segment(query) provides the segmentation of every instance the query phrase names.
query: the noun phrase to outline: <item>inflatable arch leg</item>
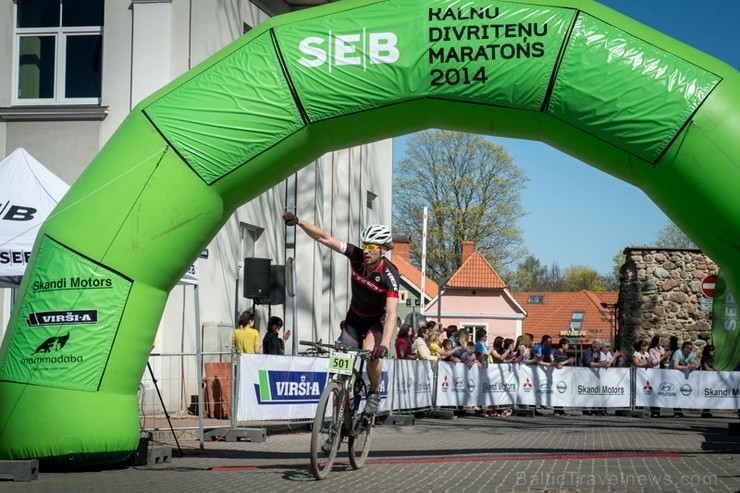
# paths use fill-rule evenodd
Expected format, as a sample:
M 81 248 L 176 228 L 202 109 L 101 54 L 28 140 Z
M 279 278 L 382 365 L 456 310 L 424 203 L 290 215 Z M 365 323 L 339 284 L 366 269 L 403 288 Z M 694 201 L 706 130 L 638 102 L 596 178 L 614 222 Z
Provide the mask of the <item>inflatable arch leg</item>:
M 740 286 L 740 221 L 739 124 L 740 81 L 735 69 L 589 0 L 537 0 L 469 2 L 458 8 L 440 0 L 344 1 L 272 19 L 147 99 L 136 108 L 79 179 L 42 228 L 0 356 L 0 459 L 39 458 L 52 464 L 86 466 L 123 461 L 138 444 L 136 392 L 169 290 L 236 208 L 328 150 L 430 127 L 447 128 L 541 140 L 642 189 L 722 266 L 734 286 Z

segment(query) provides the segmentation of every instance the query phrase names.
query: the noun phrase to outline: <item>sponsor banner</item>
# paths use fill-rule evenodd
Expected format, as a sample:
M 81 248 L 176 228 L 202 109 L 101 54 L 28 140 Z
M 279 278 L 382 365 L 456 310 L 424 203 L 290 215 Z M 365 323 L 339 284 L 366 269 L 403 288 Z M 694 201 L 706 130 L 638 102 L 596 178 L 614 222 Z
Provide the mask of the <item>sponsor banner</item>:
M 515 405 L 519 388 L 519 381 L 517 373 L 517 365 L 509 364 L 492 364 L 486 370 L 480 369 L 480 381 L 478 402 L 482 406 L 499 405 Z
M 724 278 L 723 273 L 719 272 L 717 276 L 713 295 L 712 320 L 712 338 L 715 349 L 713 362 L 715 370 L 732 371 L 740 365 L 740 324 L 738 318 L 738 305 L 735 297 Z
M 673 407 L 677 408 L 689 405 L 698 404 L 699 392 L 699 372 L 685 372 L 680 370 L 664 369 L 641 369 L 635 369 L 635 406 Z
M 482 371 L 476 366 L 470 368 L 466 365 L 461 363 L 438 362 L 438 377 L 437 382 L 436 405 L 441 407 L 456 406 L 472 406 L 478 404 L 480 387 L 480 375 Z
M 733 372 L 707 372 L 701 371 L 685 372 L 680 370 L 662 369 L 636 369 L 635 406 L 642 406 L 708 409 L 737 409 L 740 405 L 740 374 Z
M 631 390 L 630 385 L 630 368 L 619 368 L 568 368 L 573 374 L 571 389 L 570 406 L 583 407 L 630 407 Z
M 740 409 L 740 373 L 732 371 L 727 372 L 719 371 L 699 371 L 700 382 L 699 391 L 699 401 L 702 409 Z M 692 402 L 690 406 L 695 408 L 696 404 Z
M 278 420 L 304 418 L 312 418 L 315 414 L 316 406 L 327 381 L 328 360 L 324 358 L 300 358 L 288 356 L 249 354 L 240 354 L 238 363 L 239 379 L 237 420 Z
M 518 404 L 542 406 L 573 406 L 574 388 L 575 375 L 579 369 L 572 367 L 564 367 L 560 369 L 535 365 L 523 364 L 525 365 L 508 365 L 516 367 L 519 387 L 518 392 Z
M 385 105 L 389 102 L 428 97 L 475 101 L 482 104 L 537 110 L 541 109 L 566 36 L 575 16 L 575 10 L 547 6 L 485 1 L 474 1 L 456 5 L 415 0 L 404 2 L 380 2 L 355 9 L 277 26 L 274 32 L 292 82 L 310 121 L 322 120 Z M 345 89 L 341 91 L 326 91 L 328 87 Z
M 19 314 L 7 335 L 7 349 L 0 372 L 0 379 L 14 382 L 77 390 L 94 391 L 98 389 L 128 296 L 132 283 L 118 274 L 79 255 L 45 236 L 40 243 L 36 267 L 26 287 Z
M 397 359 L 395 361 L 395 371 L 393 399 L 393 408 L 397 410 L 428 408 L 432 406 L 432 392 L 434 377 L 434 373 L 433 366 L 431 361 L 420 361 Z
M 239 380 L 237 414 L 238 421 L 313 419 L 319 399 L 327 381 L 328 375 L 328 358 L 303 357 L 251 354 L 240 354 L 237 368 L 239 372 Z M 379 390 L 382 400 L 379 409 L 383 413 L 391 410 L 391 400 L 388 391 L 391 387 L 389 383 L 393 376 L 393 365 L 387 359 L 383 364 L 382 380 Z

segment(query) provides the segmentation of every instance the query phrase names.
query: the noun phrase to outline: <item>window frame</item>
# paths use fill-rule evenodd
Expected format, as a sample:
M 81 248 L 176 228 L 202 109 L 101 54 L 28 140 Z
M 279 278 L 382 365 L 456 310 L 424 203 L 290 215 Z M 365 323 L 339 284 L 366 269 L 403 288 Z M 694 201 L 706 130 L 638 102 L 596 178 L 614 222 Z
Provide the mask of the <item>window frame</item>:
M 585 312 L 581 310 L 575 310 L 572 312 L 570 326 L 570 331 L 581 331 L 583 326 L 583 322 L 585 318 Z M 577 317 L 578 314 L 581 317 Z
M 61 3 L 59 4 L 60 12 L 60 25 L 56 27 L 18 27 L 18 3 L 14 1 L 13 35 L 12 84 L 12 93 L 11 104 L 16 106 L 69 105 L 101 105 L 102 101 L 103 67 L 103 57 L 101 52 L 100 81 L 101 79 L 100 97 L 68 98 L 64 96 L 66 91 L 67 47 L 67 41 L 69 37 L 97 35 L 101 37 L 101 43 L 104 42 L 103 36 L 104 26 L 61 26 L 62 20 Z M 53 89 L 53 98 L 21 98 L 19 94 L 20 86 L 20 53 L 21 37 L 40 37 L 49 36 L 54 38 L 55 50 Z

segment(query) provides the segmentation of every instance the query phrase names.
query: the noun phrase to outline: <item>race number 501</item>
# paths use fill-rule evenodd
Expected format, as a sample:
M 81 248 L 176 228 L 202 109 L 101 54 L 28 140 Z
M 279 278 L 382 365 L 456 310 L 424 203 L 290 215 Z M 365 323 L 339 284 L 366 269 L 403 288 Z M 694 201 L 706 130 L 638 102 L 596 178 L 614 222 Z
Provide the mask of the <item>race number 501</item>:
M 329 359 L 329 370 L 335 373 L 344 374 L 352 374 L 353 363 L 353 359 L 351 355 L 347 354 L 333 353 Z

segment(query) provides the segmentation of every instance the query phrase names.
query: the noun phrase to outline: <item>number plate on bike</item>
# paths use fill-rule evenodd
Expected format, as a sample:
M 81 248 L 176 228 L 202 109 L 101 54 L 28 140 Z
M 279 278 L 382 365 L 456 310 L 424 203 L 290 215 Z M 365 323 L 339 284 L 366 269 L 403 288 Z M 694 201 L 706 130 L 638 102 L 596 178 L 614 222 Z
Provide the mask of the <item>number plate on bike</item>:
M 355 356 L 350 354 L 345 353 L 331 352 L 329 359 L 329 371 L 335 373 L 348 375 L 352 375 Z

